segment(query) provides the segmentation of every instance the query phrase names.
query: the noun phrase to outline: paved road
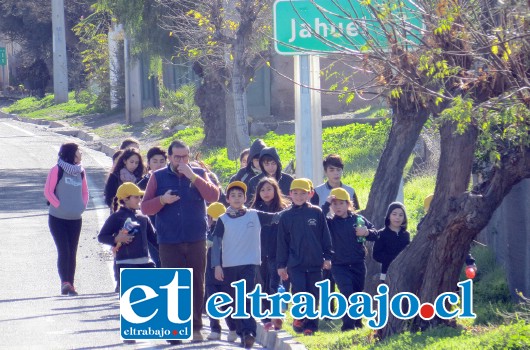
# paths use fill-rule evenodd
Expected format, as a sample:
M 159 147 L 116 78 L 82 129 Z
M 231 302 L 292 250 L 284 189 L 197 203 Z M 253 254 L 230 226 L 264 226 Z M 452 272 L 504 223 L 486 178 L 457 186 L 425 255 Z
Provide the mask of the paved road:
M 223 349 L 235 348 L 234 344 L 222 341 L 197 343 L 171 347 L 162 341 L 142 342 L 135 345 L 124 345 L 119 336 L 119 300 L 113 291 L 114 285 L 109 262 L 112 258 L 107 248 L 97 243 L 96 234 L 109 212 L 103 202 L 102 191 L 106 172 L 111 164 L 110 158 L 99 152 L 91 150 L 80 140 L 56 134 L 43 127 L 0 118 L 0 257 L 2 261 L 0 265 L 0 349 L 104 349 L 117 347 L 138 348 L 175 348 L 198 349 L 212 348 Z M 60 145 L 68 141 L 81 143 L 91 200 L 83 217 L 83 225 L 77 257 L 76 288 L 81 294 L 77 297 L 60 297 L 60 283 L 56 267 L 56 250 L 47 225 L 47 206 L 42 192 L 48 171 L 56 162 Z

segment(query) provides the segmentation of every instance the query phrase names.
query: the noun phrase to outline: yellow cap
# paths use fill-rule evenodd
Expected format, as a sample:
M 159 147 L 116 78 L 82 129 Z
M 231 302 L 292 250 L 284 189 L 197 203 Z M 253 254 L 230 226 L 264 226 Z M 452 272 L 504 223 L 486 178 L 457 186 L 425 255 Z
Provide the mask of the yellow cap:
M 305 179 L 300 178 L 298 179 L 294 179 L 291 184 L 290 186 L 290 190 L 294 190 L 296 189 L 303 190 L 309 192 L 311 191 L 311 188 L 309 182 Z
M 308 178 L 299 178 L 299 179 L 307 181 L 309 183 L 311 190 L 315 188 L 314 187 L 312 181 Z
M 213 218 L 213 219 L 217 219 L 223 214 L 226 212 L 226 208 L 225 207 L 222 203 L 218 202 L 213 202 L 215 203 L 211 203 L 207 208 L 207 214 Z
M 116 196 L 119 200 L 121 200 L 130 196 L 143 196 L 145 192 L 141 190 L 138 186 L 131 182 L 126 182 L 124 183 L 118 187 L 117 191 Z
M 226 192 L 228 192 L 230 188 L 237 187 L 243 189 L 246 195 L 247 190 L 247 186 L 244 182 L 240 181 L 234 181 L 229 184 L 226 189 Z
M 349 193 L 344 189 L 340 187 L 339 187 L 331 190 L 330 195 L 334 195 L 336 199 L 340 200 L 351 201 Z
M 424 209 L 425 213 L 428 212 L 431 203 L 433 198 L 433 194 L 429 194 L 424 200 Z

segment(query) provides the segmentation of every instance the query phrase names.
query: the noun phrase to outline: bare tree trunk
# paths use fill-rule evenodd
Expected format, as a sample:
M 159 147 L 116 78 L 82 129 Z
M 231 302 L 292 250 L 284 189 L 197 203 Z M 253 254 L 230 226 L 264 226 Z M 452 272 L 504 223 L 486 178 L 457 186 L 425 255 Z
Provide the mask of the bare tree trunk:
M 499 167 L 489 183 L 481 187 L 485 189 L 480 193 L 467 193 L 478 130 L 470 125 L 463 135 L 455 135 L 456 125 L 446 123 L 441 129 L 441 154 L 435 194 L 428 214 L 419 226 L 418 233 L 413 241 L 396 259 L 391 265 L 388 272 L 389 294 L 390 298 L 400 292 L 411 292 L 417 294 L 422 302 L 433 302 L 440 293 L 451 291 L 455 291 L 459 275 L 471 242 L 487 224 L 491 216 L 514 185 L 530 175 L 530 152 L 528 148 L 522 149 L 518 153 L 504 156 Z M 381 336 L 387 337 L 404 330 L 407 322 L 390 316 L 387 325 L 382 331 Z M 417 317 L 412 327 L 421 327 L 426 323 Z M 439 323 L 443 320 L 434 318 L 429 324 Z
M 404 168 L 425 123 L 429 116 L 429 110 L 419 106 L 417 110 L 414 105 L 408 110 L 396 107 L 395 109 L 392 127 L 385 147 L 377 168 L 369 196 L 366 209 L 361 212 L 378 228 L 383 227 L 384 223 L 384 219 L 388 205 L 395 200 L 398 192 Z M 380 264 L 372 260 L 373 243 L 367 243 L 368 252 L 366 262 L 367 270 L 365 282 L 365 291 L 371 294 L 375 294 L 378 280 L 377 276 L 380 271 Z
M 222 147 L 226 145 L 226 117 L 225 99 L 226 95 L 225 88 L 217 77 L 222 76 L 221 71 L 216 74 L 203 73 L 201 68 L 200 73 L 196 69 L 196 73 L 202 77 L 201 85 L 197 89 L 195 95 L 195 102 L 200 109 L 201 113 L 201 118 L 204 124 L 204 131 L 205 137 L 202 144 L 207 147 Z

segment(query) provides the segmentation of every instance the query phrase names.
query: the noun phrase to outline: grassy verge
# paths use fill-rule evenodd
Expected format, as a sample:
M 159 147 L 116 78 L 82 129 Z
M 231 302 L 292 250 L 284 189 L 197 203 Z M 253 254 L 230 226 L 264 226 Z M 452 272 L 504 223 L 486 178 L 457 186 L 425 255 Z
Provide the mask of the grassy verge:
M 41 99 L 38 99 L 34 97 L 28 97 L 17 101 L 3 110 L 6 112 L 11 113 L 30 118 L 50 120 L 59 120 L 75 116 L 86 115 L 101 112 L 92 105 L 89 97 L 82 98 L 83 102 L 76 101 L 74 91 L 69 94 L 69 101 L 61 104 L 54 104 L 54 95 L 50 94 Z

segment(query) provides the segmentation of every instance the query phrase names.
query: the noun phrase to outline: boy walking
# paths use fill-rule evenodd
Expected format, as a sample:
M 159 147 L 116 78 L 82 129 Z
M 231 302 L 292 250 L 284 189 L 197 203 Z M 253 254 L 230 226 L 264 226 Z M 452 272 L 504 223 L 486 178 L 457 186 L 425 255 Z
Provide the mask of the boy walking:
M 219 281 L 224 281 L 223 291 L 228 294 L 234 299 L 234 291 L 230 283 L 244 279 L 246 282 L 246 294 L 254 290 L 257 269 L 261 263 L 261 249 L 260 239 L 262 226 L 274 224 L 273 217 L 279 215 L 274 213 L 266 213 L 245 207 L 247 186 L 242 181 L 234 181 L 227 186 L 227 199 L 229 206 L 225 214 L 220 216 L 213 234 L 212 265 L 215 269 L 215 278 Z M 241 345 L 245 348 L 252 348 L 256 335 L 256 320 L 251 317 L 247 319 L 235 319 L 237 333 L 241 338 Z M 250 308 L 250 304 L 247 300 L 247 307 Z
M 293 206 L 283 212 L 279 222 L 277 248 L 277 259 L 278 273 L 283 280 L 290 278 L 293 295 L 303 292 L 309 292 L 315 297 L 316 305 L 318 305 L 318 289 L 314 284 L 322 280 L 322 269 L 329 270 L 331 266 L 332 247 L 330 233 L 325 218 L 321 209 L 308 203 L 311 190 L 309 183 L 302 179 L 294 179 L 289 188 Z M 318 330 L 318 319 L 305 319 L 301 320 L 294 320 L 293 327 L 295 331 L 307 335 L 311 335 Z

